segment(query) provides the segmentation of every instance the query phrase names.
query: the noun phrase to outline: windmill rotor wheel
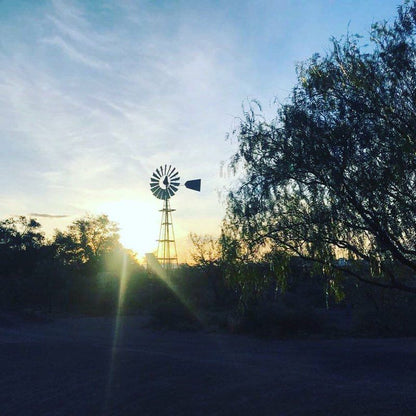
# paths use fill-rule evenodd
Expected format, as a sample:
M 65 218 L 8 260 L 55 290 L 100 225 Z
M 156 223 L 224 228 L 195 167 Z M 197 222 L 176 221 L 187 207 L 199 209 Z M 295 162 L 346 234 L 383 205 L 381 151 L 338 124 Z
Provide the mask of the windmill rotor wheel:
M 170 165 L 161 166 L 154 171 L 150 180 L 150 185 L 151 191 L 155 197 L 162 200 L 166 200 L 172 197 L 177 191 L 180 183 L 180 179 L 178 171 Z

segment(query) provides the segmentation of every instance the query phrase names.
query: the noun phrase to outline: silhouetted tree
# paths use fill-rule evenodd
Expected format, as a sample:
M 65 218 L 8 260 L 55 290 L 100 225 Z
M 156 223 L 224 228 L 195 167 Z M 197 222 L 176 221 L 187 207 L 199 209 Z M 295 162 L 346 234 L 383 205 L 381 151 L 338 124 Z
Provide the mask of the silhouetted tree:
M 234 160 L 234 167 L 243 166 L 245 175 L 240 185 L 229 197 L 227 227 L 241 237 L 250 248 L 267 250 L 276 247 L 320 264 L 327 275 L 343 273 L 375 285 L 416 293 L 416 16 L 416 2 L 407 2 L 398 9 L 398 16 L 393 24 L 377 23 L 372 26 L 370 47 L 361 47 L 358 35 L 334 40 L 332 51 L 325 56 L 316 55 L 298 67 L 298 81 L 287 104 L 279 106 L 276 119 L 269 123 L 257 112 L 255 102 L 245 114 L 237 131 L 239 149 Z M 334 260 L 341 255 L 351 260 L 342 264 Z M 363 264 L 367 265 L 367 271 L 363 272 Z
M 45 257 L 44 246 L 44 236 L 40 229 L 40 225 L 36 220 L 23 216 L 18 217 L 13 217 L 0 221 L 0 276 L 1 280 L 0 291 L 0 304 L 7 306 L 15 306 L 32 300 L 36 291 L 34 289 L 35 285 L 32 278 L 39 262 Z
M 28 218 L 24 216 L 18 217 L 11 217 L 0 222 L 0 261 L 2 274 L 19 273 L 26 271 L 31 270 L 36 259 L 38 251 L 44 245 L 44 235 L 40 230 L 40 224 L 34 219 Z
M 224 283 L 222 248 L 220 240 L 210 235 L 198 235 L 191 232 L 189 236 L 192 244 L 192 249 L 190 253 L 195 266 L 203 271 L 209 281 L 210 285 L 215 297 L 216 302 L 221 302 L 225 300 L 226 294 Z
M 121 247 L 119 240 L 118 225 L 114 222 L 109 220 L 107 215 L 92 216 L 90 215 L 76 220 L 70 224 L 66 231 L 61 231 L 57 230 L 52 243 L 56 251 L 57 257 L 61 259 L 64 264 L 79 264 L 92 263 L 97 264 L 101 257 Z

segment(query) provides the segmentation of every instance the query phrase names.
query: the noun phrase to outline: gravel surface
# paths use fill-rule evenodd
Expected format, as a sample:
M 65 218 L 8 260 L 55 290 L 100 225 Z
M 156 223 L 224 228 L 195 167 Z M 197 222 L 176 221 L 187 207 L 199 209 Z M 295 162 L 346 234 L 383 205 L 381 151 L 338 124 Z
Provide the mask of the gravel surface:
M 61 318 L 50 322 L 36 323 L 0 321 L 0 415 L 193 415 L 332 415 L 376 415 L 416 415 L 416 339 L 264 340 L 241 336 L 201 332 L 156 331 L 143 328 L 142 319 L 127 316 L 118 322 L 109 318 Z

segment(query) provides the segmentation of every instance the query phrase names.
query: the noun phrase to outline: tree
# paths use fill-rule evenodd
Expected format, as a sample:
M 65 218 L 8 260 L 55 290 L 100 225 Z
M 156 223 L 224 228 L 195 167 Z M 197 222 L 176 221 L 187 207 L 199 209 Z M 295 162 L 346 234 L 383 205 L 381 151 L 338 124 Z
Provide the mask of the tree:
M 89 216 L 75 220 L 65 231 L 56 231 L 53 241 L 53 245 L 57 255 L 66 264 L 74 264 L 97 263 L 103 255 L 107 254 L 121 247 L 119 240 L 118 228 L 117 224 L 109 220 L 108 215 Z
M 349 35 L 333 42 L 332 51 L 325 56 L 315 55 L 297 68 L 298 80 L 287 103 L 279 106 L 276 118 L 269 123 L 261 116 L 261 107 L 252 102 L 236 132 L 239 148 L 232 162 L 234 168 L 243 167 L 244 176 L 239 186 L 229 194 L 226 226 L 240 237 L 253 250 L 283 249 L 287 252 L 318 263 L 328 275 L 341 273 L 375 285 L 416 293 L 416 16 L 416 2 L 406 3 L 398 9 L 398 15 L 392 26 L 384 22 L 373 24 L 369 47 L 360 46 L 360 37 Z M 344 265 L 335 260 L 340 256 L 349 258 Z
M 195 233 L 190 233 L 189 237 L 191 241 L 193 248 L 190 253 L 193 261 L 198 267 L 206 268 L 215 267 L 219 267 L 221 260 L 221 248 L 218 239 L 217 239 L 210 235 L 198 235 Z
M 6 274 L 13 273 L 20 271 L 29 271 L 32 269 L 40 250 L 44 242 L 44 236 L 40 229 L 41 225 L 34 219 L 23 216 L 13 217 L 0 221 L 0 260 L 1 272 Z
M 203 271 L 210 283 L 216 302 L 221 301 L 224 297 L 224 285 L 222 269 L 222 254 L 221 245 L 219 240 L 210 235 L 198 235 L 194 233 L 190 233 L 189 237 L 193 248 L 190 253 L 193 261 L 196 267 Z
M 35 219 L 27 218 L 23 215 L 18 217 L 13 217 L 0 221 L 0 241 L 3 247 L 7 247 L 11 249 L 20 250 L 28 250 L 32 248 L 38 248 L 43 244 L 44 238 L 43 233 L 39 231 L 41 226 Z
M 196 267 L 202 270 L 210 281 L 217 302 L 224 303 L 236 299 L 242 308 L 246 308 L 248 304 L 257 302 L 267 289 L 278 283 L 283 287 L 285 283 L 282 277 L 286 274 L 286 270 L 282 271 L 278 268 L 283 264 L 287 265 L 287 260 L 279 253 L 275 251 L 268 254 L 266 263 L 259 264 L 260 257 L 248 249 L 228 228 L 227 232 L 222 232 L 218 239 L 210 235 L 198 235 L 191 232 L 190 237 L 193 247 L 191 255 Z M 280 264 L 275 264 L 278 257 Z M 232 297 L 229 289 L 232 288 Z

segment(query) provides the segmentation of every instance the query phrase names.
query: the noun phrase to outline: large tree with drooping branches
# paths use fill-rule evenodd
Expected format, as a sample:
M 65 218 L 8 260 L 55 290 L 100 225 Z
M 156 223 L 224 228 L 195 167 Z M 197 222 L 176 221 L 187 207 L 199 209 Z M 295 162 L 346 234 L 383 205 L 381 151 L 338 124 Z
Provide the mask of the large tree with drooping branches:
M 333 41 L 331 51 L 324 56 L 316 55 L 297 67 L 298 80 L 287 103 L 279 106 L 275 119 L 269 122 L 261 115 L 261 109 L 255 102 L 246 110 L 236 133 L 240 147 L 233 161 L 234 166 L 242 166 L 244 174 L 242 181 L 229 195 L 226 228 L 237 234 L 253 249 L 278 248 L 318 263 L 329 273 L 342 273 L 381 287 L 393 288 L 416 293 L 416 2 L 405 2 L 399 9 L 394 23 L 381 22 L 372 25 L 369 44 L 362 46 L 362 38 L 354 34 Z M 341 256 L 350 259 L 345 263 L 336 262 L 336 258 Z

